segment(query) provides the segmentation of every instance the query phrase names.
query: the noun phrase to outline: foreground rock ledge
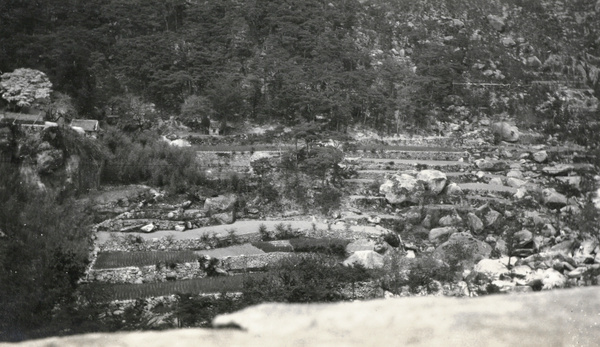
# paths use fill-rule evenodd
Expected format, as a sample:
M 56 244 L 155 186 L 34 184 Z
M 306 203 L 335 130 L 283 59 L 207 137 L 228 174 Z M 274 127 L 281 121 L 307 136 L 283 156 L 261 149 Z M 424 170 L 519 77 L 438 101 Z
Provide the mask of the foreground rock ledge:
M 158 332 L 141 332 L 106 334 L 94 334 L 23 342 L 23 346 L 172 346 L 176 347 L 201 346 L 355 346 L 387 345 L 394 346 L 597 346 L 600 339 L 600 287 L 585 288 L 516 295 L 498 295 L 469 299 L 419 297 L 348 303 L 303 305 L 265 304 L 253 307 L 235 313 L 216 317 L 215 326 L 239 326 L 244 330 L 218 329 L 189 329 Z

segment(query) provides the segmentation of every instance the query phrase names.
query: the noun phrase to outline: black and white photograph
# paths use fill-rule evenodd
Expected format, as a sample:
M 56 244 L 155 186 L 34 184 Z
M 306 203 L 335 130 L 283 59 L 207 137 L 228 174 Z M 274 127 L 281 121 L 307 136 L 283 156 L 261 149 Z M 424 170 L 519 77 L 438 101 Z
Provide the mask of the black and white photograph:
M 600 339 L 600 0 L 0 0 L 0 347 L 213 347 L 520 346 L 596 347 Z

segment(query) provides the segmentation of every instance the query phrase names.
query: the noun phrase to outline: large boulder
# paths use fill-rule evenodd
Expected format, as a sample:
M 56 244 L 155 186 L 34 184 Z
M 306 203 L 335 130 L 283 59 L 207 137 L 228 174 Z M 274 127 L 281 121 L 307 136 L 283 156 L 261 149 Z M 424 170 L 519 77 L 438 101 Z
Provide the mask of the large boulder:
M 211 197 L 206 199 L 204 205 L 204 209 L 215 213 L 219 213 L 233 211 L 238 201 L 237 195 L 233 194 L 226 194 L 224 195 L 220 195 L 216 197 Z
M 391 204 L 398 204 L 406 202 L 418 203 L 424 190 L 423 183 L 419 181 L 413 176 L 406 174 L 395 174 L 388 177 L 384 183 L 380 187 L 380 193 L 384 194 L 387 201 Z
M 519 139 L 519 131 L 517 127 L 506 122 L 497 122 L 491 125 L 491 129 L 492 133 L 497 136 L 503 141 L 510 142 L 517 142 Z
M 431 192 L 435 194 L 441 193 L 444 189 L 446 185 L 447 181 L 447 177 L 443 172 L 436 170 L 421 170 L 417 175 L 416 179 L 424 182 L 425 187 Z
M 374 251 L 356 251 L 342 263 L 346 266 L 350 266 L 359 265 L 364 267 L 368 269 L 379 269 L 383 267 L 384 263 L 384 257 L 380 254 Z

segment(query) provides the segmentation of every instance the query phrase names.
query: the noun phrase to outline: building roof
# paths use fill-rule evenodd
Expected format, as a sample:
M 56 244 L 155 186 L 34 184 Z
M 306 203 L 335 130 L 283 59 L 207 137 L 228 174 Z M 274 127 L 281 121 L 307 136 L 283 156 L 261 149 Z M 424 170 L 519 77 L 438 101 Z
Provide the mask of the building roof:
M 39 124 L 44 125 L 44 116 L 42 113 L 36 114 L 25 114 L 9 112 L 5 112 L 0 115 L 0 119 L 2 119 L 6 122 L 9 122 L 19 124 Z
M 83 129 L 84 131 L 89 132 L 95 132 L 99 130 L 99 124 L 98 120 L 77 119 L 73 119 L 70 125 L 73 127 L 79 127 Z

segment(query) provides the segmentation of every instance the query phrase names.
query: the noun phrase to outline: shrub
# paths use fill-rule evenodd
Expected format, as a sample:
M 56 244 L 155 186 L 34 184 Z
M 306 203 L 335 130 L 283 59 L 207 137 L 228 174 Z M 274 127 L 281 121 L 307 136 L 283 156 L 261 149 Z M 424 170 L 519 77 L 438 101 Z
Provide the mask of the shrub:
M 267 229 L 266 225 L 261 223 L 259 226 L 259 228 L 258 232 L 262 241 L 267 241 L 271 239 L 271 236 Z
M 333 187 L 329 186 L 325 186 L 316 194 L 314 198 L 315 204 L 319 209 L 322 214 L 327 215 L 331 210 L 339 209 L 341 201 L 342 193 L 337 189 Z

